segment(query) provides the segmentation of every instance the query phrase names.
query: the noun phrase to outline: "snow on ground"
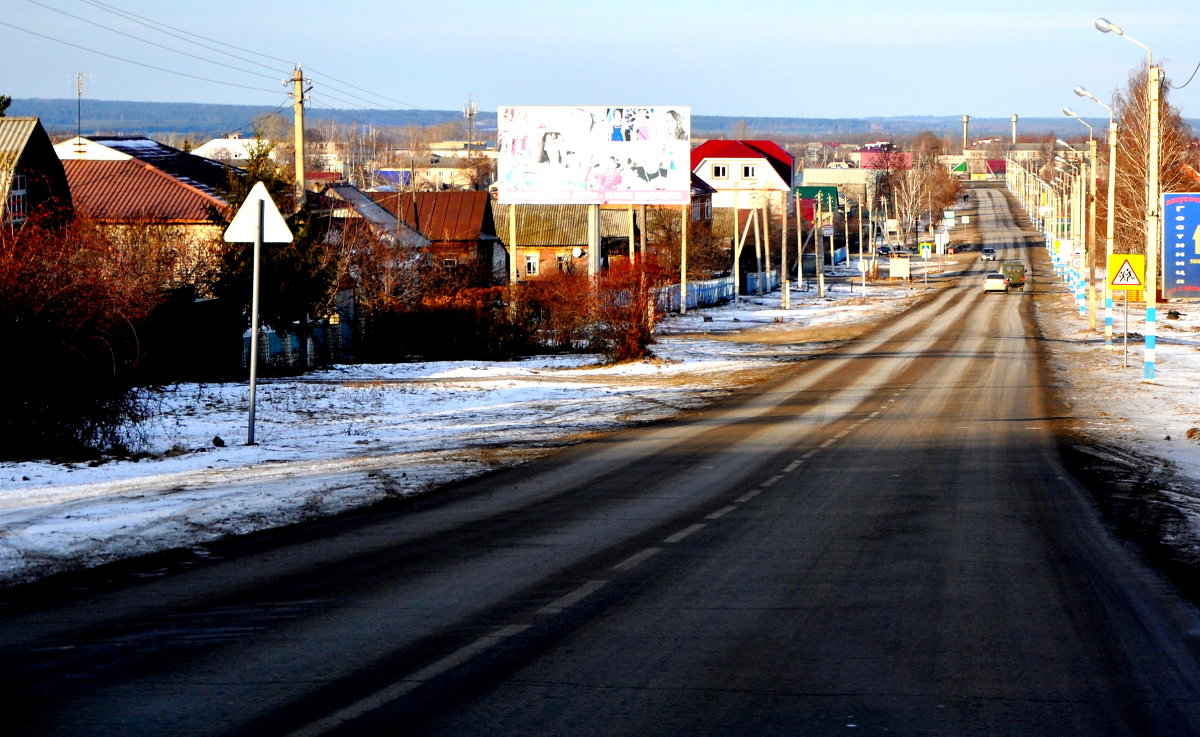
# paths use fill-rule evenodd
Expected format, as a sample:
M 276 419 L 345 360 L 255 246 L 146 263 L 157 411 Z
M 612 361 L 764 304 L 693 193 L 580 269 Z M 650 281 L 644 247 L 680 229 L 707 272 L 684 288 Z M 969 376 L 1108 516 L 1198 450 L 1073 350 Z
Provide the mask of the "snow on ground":
M 866 295 L 858 281 L 831 285 L 821 300 L 812 289 L 792 291 L 791 310 L 780 309 L 779 294 L 744 297 L 740 304 L 668 316 L 660 326 L 653 360 L 605 366 L 594 356 L 546 356 L 511 362 L 434 362 L 388 365 L 341 365 L 293 379 L 259 382 L 255 446 L 246 446 L 248 392 L 246 384 L 180 384 L 152 394 L 159 416 L 145 425 L 145 458 L 74 464 L 32 462 L 0 464 L 0 585 L 172 548 L 196 548 L 209 541 L 358 507 L 526 461 L 561 445 L 637 423 L 669 417 L 710 403 L 784 365 L 831 346 L 830 340 L 771 340 L 801 330 L 837 337 L 847 324 L 871 322 L 907 308 L 925 289 L 921 281 L 905 286 L 868 285 Z M 1164 326 L 1159 345 L 1160 383 L 1140 384 L 1141 351 L 1131 352 L 1133 368 L 1119 369 L 1120 352 L 1108 352 L 1072 311 L 1064 289 L 1063 308 L 1043 317 L 1058 332 L 1057 351 L 1086 429 L 1143 445 L 1200 479 L 1200 445 L 1185 438 L 1187 429 L 1200 420 L 1188 405 L 1200 380 L 1200 309 Z

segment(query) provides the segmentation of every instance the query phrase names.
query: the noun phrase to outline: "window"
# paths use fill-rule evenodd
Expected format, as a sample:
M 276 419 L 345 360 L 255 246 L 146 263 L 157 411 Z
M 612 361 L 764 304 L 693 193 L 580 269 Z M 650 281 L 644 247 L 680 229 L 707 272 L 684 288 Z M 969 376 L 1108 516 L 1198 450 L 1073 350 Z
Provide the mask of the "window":
M 444 268 L 451 270 L 456 268 L 458 264 L 458 259 L 453 257 L 447 257 L 442 259 L 441 263 Z
M 567 255 L 557 255 L 556 260 L 558 271 L 566 273 L 570 273 L 573 269 L 571 256 Z
M 525 272 L 526 276 L 537 276 L 539 272 L 539 268 L 540 254 L 535 253 L 525 255 Z
M 756 179 L 756 165 L 745 164 L 741 168 L 741 179 Z
M 723 179 L 728 178 L 728 169 L 727 165 L 721 164 L 713 164 L 711 169 L 713 179 Z
M 23 222 L 28 215 L 27 186 L 27 179 L 25 175 L 18 174 L 14 175 L 5 213 L 5 218 L 8 222 L 17 223 Z

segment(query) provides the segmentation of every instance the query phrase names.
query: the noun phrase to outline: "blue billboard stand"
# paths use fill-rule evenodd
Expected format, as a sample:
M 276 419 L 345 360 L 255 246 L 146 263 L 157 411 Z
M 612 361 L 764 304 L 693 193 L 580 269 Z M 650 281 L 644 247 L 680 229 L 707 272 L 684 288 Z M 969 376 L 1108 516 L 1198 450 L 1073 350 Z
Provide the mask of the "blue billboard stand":
M 1162 199 L 1163 255 L 1163 276 L 1162 293 L 1164 299 L 1200 299 L 1200 193 L 1163 193 Z M 1152 288 L 1153 275 L 1147 275 L 1148 288 Z

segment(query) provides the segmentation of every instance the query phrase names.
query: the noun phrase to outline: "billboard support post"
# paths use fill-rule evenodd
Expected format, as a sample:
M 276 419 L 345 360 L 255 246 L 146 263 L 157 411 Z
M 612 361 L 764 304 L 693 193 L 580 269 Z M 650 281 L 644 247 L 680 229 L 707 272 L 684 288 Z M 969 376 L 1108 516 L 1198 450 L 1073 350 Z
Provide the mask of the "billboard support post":
M 681 237 L 680 278 L 680 314 L 686 314 L 687 310 L 687 299 L 688 295 L 687 286 L 687 250 L 688 224 L 690 205 L 683 205 L 681 208 L 681 221 L 680 225 Z

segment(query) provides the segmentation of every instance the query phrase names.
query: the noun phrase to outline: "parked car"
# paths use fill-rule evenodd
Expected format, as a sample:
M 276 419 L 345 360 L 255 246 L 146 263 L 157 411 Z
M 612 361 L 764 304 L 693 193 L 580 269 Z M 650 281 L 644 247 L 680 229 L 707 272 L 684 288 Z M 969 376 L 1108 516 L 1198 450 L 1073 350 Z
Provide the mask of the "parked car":
M 877 250 L 877 254 L 881 256 L 890 256 L 892 250 L 890 246 L 885 244 L 878 247 Z
M 997 254 L 994 248 L 986 247 L 981 249 L 981 261 L 997 261 Z
M 1008 292 L 1009 288 L 1009 279 L 1002 272 L 991 272 L 985 275 L 983 288 L 985 292 Z
M 1000 271 L 1008 278 L 1010 288 L 1024 288 L 1026 280 L 1026 269 L 1023 263 L 1016 261 L 1006 261 L 1000 267 Z

